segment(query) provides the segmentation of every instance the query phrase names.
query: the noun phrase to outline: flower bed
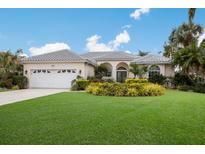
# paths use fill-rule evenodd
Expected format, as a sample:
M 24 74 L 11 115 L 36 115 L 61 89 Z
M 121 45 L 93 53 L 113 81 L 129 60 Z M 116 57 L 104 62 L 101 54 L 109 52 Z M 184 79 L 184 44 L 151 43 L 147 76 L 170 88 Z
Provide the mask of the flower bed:
M 163 95 L 165 92 L 165 88 L 159 85 L 145 82 L 141 83 L 126 83 L 122 84 L 118 83 L 110 83 L 106 82 L 104 83 L 91 83 L 86 89 L 87 92 L 95 95 L 102 96 L 156 96 Z

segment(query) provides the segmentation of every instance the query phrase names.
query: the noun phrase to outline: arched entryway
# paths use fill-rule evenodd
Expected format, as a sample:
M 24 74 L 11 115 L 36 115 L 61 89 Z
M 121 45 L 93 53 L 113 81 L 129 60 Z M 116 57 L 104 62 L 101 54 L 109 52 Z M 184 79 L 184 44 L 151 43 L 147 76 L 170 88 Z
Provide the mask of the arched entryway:
M 116 71 L 117 75 L 116 73 L 117 77 L 116 75 L 116 81 L 119 82 L 124 82 L 126 79 L 128 75 L 128 71 L 129 67 L 128 64 L 127 64 L 123 62 L 119 63 L 116 67 Z
M 149 67 L 149 78 L 157 74 L 159 75 L 160 73 L 160 67 L 156 65 L 153 65 Z
M 99 65 L 106 67 L 105 68 L 107 69 L 107 72 L 105 72 L 104 76 L 111 77 L 112 75 L 112 65 L 111 64 L 106 62 L 107 63 L 103 63 Z

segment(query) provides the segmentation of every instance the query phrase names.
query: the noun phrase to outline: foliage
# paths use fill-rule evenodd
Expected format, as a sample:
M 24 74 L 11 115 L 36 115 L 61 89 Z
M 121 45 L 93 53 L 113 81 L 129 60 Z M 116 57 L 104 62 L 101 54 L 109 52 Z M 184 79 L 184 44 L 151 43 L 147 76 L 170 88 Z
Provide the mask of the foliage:
M 149 52 L 147 52 L 139 50 L 138 53 L 139 56 L 145 56 L 149 54 Z
M 87 81 L 88 80 L 91 82 L 105 82 L 100 78 L 98 78 L 94 76 L 90 77 L 87 77 Z
M 203 93 L 205 93 L 205 83 L 199 83 L 195 84 L 195 85 L 193 89 L 194 92 Z
M 147 70 L 148 72 L 148 67 L 146 66 L 139 65 L 135 63 L 131 63 L 130 66 L 130 72 L 134 74 L 134 77 L 135 79 L 138 74 L 139 78 L 142 78 L 145 73 L 146 75 Z
M 85 90 L 88 85 L 89 85 L 90 81 L 88 80 L 82 79 L 79 79 L 75 80 L 75 81 L 72 85 L 71 89 L 72 91 Z
M 114 81 L 113 77 L 111 77 L 103 76 L 102 79 L 102 81 L 107 82 L 114 82 Z
M 161 74 L 155 74 L 149 77 L 149 82 L 154 83 L 156 83 L 162 85 L 164 84 L 167 78 Z
M 18 85 L 13 86 L 11 89 L 14 90 L 19 90 L 20 89 Z
M 110 83 L 104 82 L 106 83 L 92 83 L 87 87 L 86 91 L 89 93 L 100 96 L 156 96 L 163 95 L 165 91 L 165 89 L 159 85 L 155 84 L 147 83 L 136 83 L 128 84 Z
M 148 83 L 148 80 L 146 79 L 135 79 L 137 78 L 133 79 L 129 78 L 125 80 L 125 83 L 129 84 L 136 83 Z
M 177 89 L 183 91 L 192 91 L 193 90 L 193 86 L 185 85 L 180 85 L 182 86 L 178 86 Z
M 13 81 L 13 85 L 17 85 L 20 89 L 24 89 L 27 88 L 28 81 L 27 77 L 18 75 L 16 75 L 12 77 Z
M 96 78 L 100 78 L 100 79 L 107 74 L 108 70 L 107 70 L 106 66 L 102 65 L 99 65 L 95 67 L 95 76 Z
M 193 80 L 192 80 L 186 75 L 182 73 L 175 73 L 175 74 L 172 80 L 172 84 L 174 84 L 176 86 L 188 85 L 192 86 L 194 84 Z
M 7 79 L 0 82 L 0 87 L 4 88 L 11 89 L 13 85 L 12 83 L 12 79 Z

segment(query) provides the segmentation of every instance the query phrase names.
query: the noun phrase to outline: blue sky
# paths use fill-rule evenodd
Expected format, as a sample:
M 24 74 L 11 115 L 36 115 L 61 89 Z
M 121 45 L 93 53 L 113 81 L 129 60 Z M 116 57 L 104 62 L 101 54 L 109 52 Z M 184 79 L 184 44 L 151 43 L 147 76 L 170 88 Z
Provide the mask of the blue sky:
M 70 47 L 74 52 L 83 53 L 89 50 L 88 48 L 94 49 L 97 43 L 100 47 L 107 47 L 118 50 L 135 52 L 139 50 L 148 51 L 154 53 L 156 53 L 163 50 L 163 44 L 167 39 L 172 29 L 182 23 L 187 21 L 187 9 L 151 9 L 144 13 L 140 11 L 139 19 L 135 19 L 129 15 L 137 9 L 0 9 L 0 18 L 1 22 L 0 27 L 0 50 L 5 50 L 9 49 L 15 52 L 17 48 L 22 48 L 27 55 L 31 55 L 31 49 L 41 49 L 49 44 L 66 45 Z M 205 9 L 198 9 L 194 21 L 204 26 L 205 24 Z M 121 28 L 126 25 L 131 25 L 131 28 Z M 92 42 L 89 47 L 88 37 Z M 93 40 L 95 45 L 93 48 Z

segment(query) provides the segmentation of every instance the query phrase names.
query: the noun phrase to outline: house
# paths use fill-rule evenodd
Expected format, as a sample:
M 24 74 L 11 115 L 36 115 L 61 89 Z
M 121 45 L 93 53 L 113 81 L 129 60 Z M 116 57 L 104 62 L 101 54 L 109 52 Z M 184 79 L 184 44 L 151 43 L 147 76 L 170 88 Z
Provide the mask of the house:
M 79 55 L 71 51 L 67 50 L 61 50 L 57 51 L 27 58 L 23 60 L 24 70 L 24 75 L 28 78 L 29 82 L 29 88 L 70 88 L 72 80 L 76 79 L 78 75 L 86 78 L 90 76 L 94 76 L 94 69 L 96 65 L 103 65 L 107 68 L 108 72 L 106 75 L 112 77 L 115 81 L 120 82 L 124 81 L 128 77 L 133 77 L 133 74 L 129 72 L 129 63 L 136 63 L 140 65 L 145 65 L 149 67 L 149 71 L 146 75 L 147 77 L 153 74 L 157 73 L 162 74 L 166 76 L 174 76 L 174 70 L 171 66 L 171 60 L 165 57 L 153 55 L 147 55 L 142 57 L 130 54 L 123 52 L 111 51 L 113 52 L 89 52 L 82 55 Z

